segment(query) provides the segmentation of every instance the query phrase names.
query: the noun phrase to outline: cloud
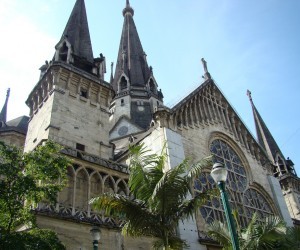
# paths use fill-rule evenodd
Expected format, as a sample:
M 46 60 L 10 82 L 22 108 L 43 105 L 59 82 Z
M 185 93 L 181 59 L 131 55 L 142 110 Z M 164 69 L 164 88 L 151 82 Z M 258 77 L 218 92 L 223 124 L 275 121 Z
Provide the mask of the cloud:
M 54 52 L 55 39 L 47 34 L 47 32 L 43 30 L 31 19 L 29 15 L 18 10 L 21 8 L 16 8 L 16 1 L 9 0 L 5 0 L 0 3 L 0 34 L 2 34 L 2 38 L 0 41 L 0 46 L 2 49 L 0 51 L 0 100 L 4 100 L 6 90 L 9 86 L 12 90 L 9 105 L 8 117 L 9 119 L 29 113 L 24 103 L 32 88 L 38 80 L 39 74 L 38 69 L 46 59 L 51 58 Z M 12 107 L 22 107 L 18 109 Z

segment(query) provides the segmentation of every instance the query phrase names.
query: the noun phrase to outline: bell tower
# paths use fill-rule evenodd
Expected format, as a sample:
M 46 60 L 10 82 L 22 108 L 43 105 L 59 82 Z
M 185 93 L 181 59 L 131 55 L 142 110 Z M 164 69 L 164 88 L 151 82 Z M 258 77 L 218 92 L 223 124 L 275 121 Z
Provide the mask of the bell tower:
M 114 76 L 111 81 L 115 94 L 110 110 L 112 114 L 110 118 L 113 127 L 110 133 L 110 139 L 114 140 L 114 139 L 127 136 L 131 134 L 142 132 L 148 129 L 152 120 L 152 116 L 158 106 L 163 105 L 163 94 L 158 88 L 158 86 L 154 76 L 152 66 L 149 67 L 147 61 L 147 56 L 143 48 L 133 19 L 134 11 L 130 5 L 129 0 L 127 0 L 126 5 L 123 11 L 124 20 L 115 72 Z
M 109 107 L 113 94 L 113 90 L 108 82 L 104 82 L 104 75 L 106 71 L 105 58 L 102 54 L 96 58 L 93 57 L 93 53 L 84 0 L 77 0 L 61 37 L 55 48 L 54 58 L 49 63 L 48 61 L 40 68 L 41 72 L 40 79 L 30 94 L 26 102 L 30 109 L 30 119 L 25 146 L 25 152 L 33 149 L 44 140 L 50 139 L 55 141 L 66 147 L 96 155 L 109 158 L 112 153 L 112 148 L 108 139 L 109 127 L 108 121 L 109 117 Z

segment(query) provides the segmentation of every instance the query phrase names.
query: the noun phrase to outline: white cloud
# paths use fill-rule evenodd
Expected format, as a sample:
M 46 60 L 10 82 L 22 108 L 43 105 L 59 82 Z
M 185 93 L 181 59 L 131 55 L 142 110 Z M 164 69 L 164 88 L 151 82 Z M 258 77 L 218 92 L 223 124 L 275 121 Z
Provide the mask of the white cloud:
M 16 1 L 9 0 L 5 0 L 0 3 L 0 33 L 2 38 L 0 41 L 0 97 L 0 106 L 4 102 L 5 94 L 8 87 L 11 87 L 11 95 L 9 105 L 8 118 L 11 119 L 21 115 L 28 114 L 28 110 L 24 104 L 25 101 L 32 88 L 38 80 L 39 74 L 38 69 L 43 63 L 47 59 L 51 58 L 54 53 L 55 38 L 51 37 L 31 20 L 30 17 L 18 11 L 16 7 Z M 20 107 L 18 109 L 13 107 Z

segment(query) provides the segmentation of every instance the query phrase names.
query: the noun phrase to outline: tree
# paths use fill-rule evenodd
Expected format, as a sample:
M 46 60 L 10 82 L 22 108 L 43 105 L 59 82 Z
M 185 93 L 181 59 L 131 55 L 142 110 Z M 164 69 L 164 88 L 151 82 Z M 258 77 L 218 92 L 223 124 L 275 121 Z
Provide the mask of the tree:
M 39 229 L 35 228 L 28 231 L 17 233 L 17 232 L 6 235 L 0 242 L 0 249 L 13 250 L 65 250 L 65 246 L 61 243 L 57 236 L 55 232 L 47 229 Z
M 66 182 L 66 169 L 69 161 L 66 157 L 59 153 L 60 146 L 48 140 L 43 146 L 38 146 L 33 152 L 24 153 L 19 149 L 13 146 L 10 146 L 0 141 L 0 224 L 1 242 L 3 243 L 6 238 L 11 238 L 19 226 L 24 225 L 28 225 L 35 226 L 35 217 L 31 209 L 40 201 L 45 200 L 50 203 L 56 201 L 57 193 L 62 190 Z
M 258 217 L 255 212 L 251 220 L 246 228 L 242 228 L 238 225 L 237 229 L 238 233 L 240 248 L 241 250 L 272 249 L 299 249 L 300 238 L 299 237 L 300 230 L 296 228 L 286 228 L 285 222 L 276 216 L 271 216 L 266 218 L 262 221 L 257 221 Z M 223 247 L 223 249 L 232 249 L 231 239 L 229 233 L 228 229 L 226 225 L 219 221 L 215 221 L 209 225 L 208 234 L 215 240 L 219 242 Z M 234 213 L 234 218 L 235 216 L 237 222 L 237 215 L 238 214 Z
M 130 148 L 130 172 L 128 185 L 131 193 L 131 197 L 115 194 L 105 194 L 91 200 L 94 208 L 100 211 L 105 211 L 106 215 L 111 216 L 118 216 L 124 219 L 126 223 L 122 230 L 123 234 L 134 237 L 143 236 L 151 236 L 157 239 L 152 246 L 156 249 L 178 249 L 187 245 L 185 240 L 180 239 L 176 232 L 180 221 L 192 217 L 196 208 L 207 201 L 210 195 L 209 191 L 205 193 L 198 193 L 192 198 L 192 189 L 194 178 L 199 175 L 202 169 L 211 165 L 211 157 L 205 158 L 196 164 L 190 166 L 188 160 L 184 160 L 181 164 L 171 169 L 167 170 L 165 166 L 167 154 L 163 153 L 159 155 L 150 153 L 142 144 Z

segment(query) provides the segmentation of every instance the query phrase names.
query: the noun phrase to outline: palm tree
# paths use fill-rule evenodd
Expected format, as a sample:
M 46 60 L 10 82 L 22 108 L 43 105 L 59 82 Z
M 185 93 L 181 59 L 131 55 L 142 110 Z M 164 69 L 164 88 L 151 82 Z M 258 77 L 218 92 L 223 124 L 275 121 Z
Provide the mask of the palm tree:
M 238 225 L 238 235 L 239 239 L 240 249 L 255 250 L 259 249 L 263 250 L 268 249 L 283 249 L 283 245 L 286 244 L 287 237 L 286 236 L 286 231 L 287 229 L 283 220 L 278 217 L 274 216 L 267 217 L 262 221 L 257 221 L 258 217 L 255 212 L 251 220 L 246 228 L 242 228 Z M 232 249 L 231 239 L 226 225 L 219 221 L 215 221 L 209 225 L 208 235 L 221 244 L 224 247 L 222 248 L 227 250 Z M 237 222 L 236 212 L 234 216 Z
M 184 220 L 192 217 L 196 208 L 205 203 L 212 192 L 200 193 L 191 198 L 193 193 L 192 188 L 194 178 L 199 175 L 202 169 L 211 165 L 211 158 L 209 157 L 203 159 L 190 167 L 188 160 L 184 160 L 181 164 L 171 169 L 166 169 L 166 164 L 167 154 L 163 152 L 159 155 L 150 153 L 142 144 L 130 148 L 130 163 L 129 188 L 131 193 L 131 197 L 117 194 L 104 194 L 99 197 L 92 199 L 91 202 L 96 210 L 105 211 L 106 215 L 113 216 L 118 216 L 125 219 L 126 223 L 122 231 L 123 234 L 134 237 L 143 236 L 155 237 L 156 240 L 153 245 L 154 249 L 179 249 L 183 247 L 188 247 L 186 241 L 180 238 L 177 233 L 178 224 L 180 220 Z

